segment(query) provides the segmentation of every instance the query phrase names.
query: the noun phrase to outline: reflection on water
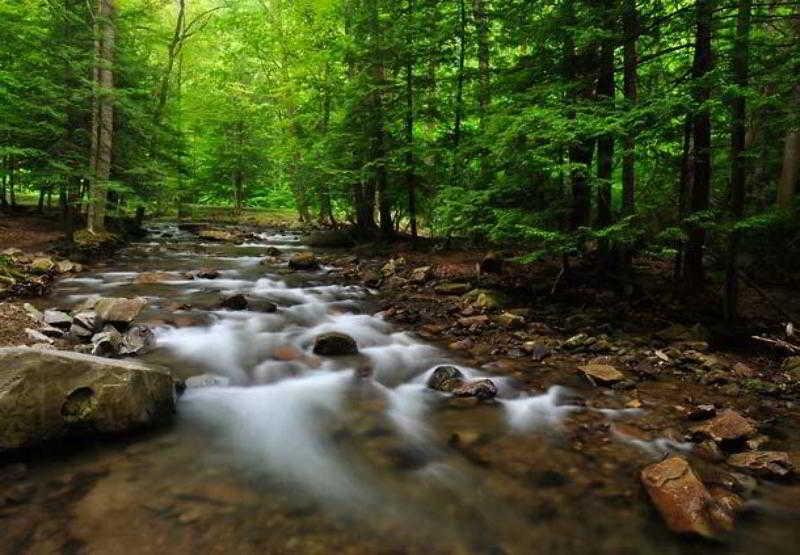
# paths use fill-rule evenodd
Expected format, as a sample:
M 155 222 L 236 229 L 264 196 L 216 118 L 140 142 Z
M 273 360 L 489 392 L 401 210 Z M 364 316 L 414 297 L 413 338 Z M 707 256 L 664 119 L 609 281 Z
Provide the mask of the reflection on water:
M 682 445 L 620 437 L 611 460 L 601 461 L 577 449 L 572 416 L 587 413 L 572 392 L 557 386 L 538 394 L 519 390 L 512 380 L 460 364 L 447 353 L 375 317 L 370 294 L 362 288 L 339 284 L 324 271 L 292 274 L 279 258 L 263 264 L 261 253 L 274 246 L 288 253 L 304 248 L 296 235 L 265 233 L 245 245 L 193 244 L 193 237 L 172 226 L 160 226 L 145 243 L 133 245 L 107 269 L 60 282 L 53 302 L 71 306 L 92 295 L 145 296 L 152 302 L 143 317 L 156 327 L 159 348 L 145 359 L 166 366 L 179 378 L 211 373 L 228 379 L 207 382 L 230 385 L 189 388 L 179 403 L 179 415 L 173 428 L 124 442 L 86 446 L 59 459 L 32 463 L 28 473 L 34 488 L 26 504 L 6 514 L 0 505 L 0 525 L 13 532 L 3 551 L 153 552 L 384 553 L 410 552 L 429 553 L 665 553 L 699 549 L 669 536 L 640 497 L 636 475 L 643 464 Z M 501 392 L 496 403 L 474 405 L 457 402 L 424 386 L 429 374 L 441 363 L 456 364 L 468 378 L 493 378 Z M 315 336 L 330 331 L 347 333 L 358 341 L 360 355 L 335 359 L 316 357 L 311 350 Z M 753 526 L 731 545 L 749 552 L 767 547 L 780 553 L 797 533 L 785 526 L 766 535 Z M 222 293 L 245 293 L 253 310 L 237 312 L 216 309 Z M 182 274 L 201 267 L 219 268 L 219 279 L 187 280 Z M 642 411 L 592 411 L 603 422 L 638 417 Z M 140 272 L 172 272 L 162 283 L 136 284 Z M 259 303 L 276 303 L 276 312 L 259 312 Z

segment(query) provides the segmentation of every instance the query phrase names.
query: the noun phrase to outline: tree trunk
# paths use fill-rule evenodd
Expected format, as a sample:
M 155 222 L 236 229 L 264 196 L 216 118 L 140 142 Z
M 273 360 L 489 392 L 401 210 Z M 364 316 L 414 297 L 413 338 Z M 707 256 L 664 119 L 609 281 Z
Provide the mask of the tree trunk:
M 793 204 L 798 185 L 798 179 L 800 179 L 800 128 L 793 127 L 788 131 L 785 138 L 781 173 L 778 186 L 778 193 L 777 202 L 780 209 L 789 209 Z M 796 85 L 794 89 L 793 102 L 793 106 L 795 114 L 800 113 L 800 85 Z
M 638 102 L 638 62 L 637 45 L 639 34 L 639 18 L 637 9 L 636 0 L 624 0 L 623 15 L 624 50 L 623 54 L 624 74 L 624 94 L 629 111 L 634 111 Z M 631 216 L 635 210 L 635 200 L 636 178 L 635 167 L 636 131 L 630 123 L 624 141 L 624 151 L 622 163 L 622 212 L 624 216 Z
M 464 108 L 463 105 L 463 96 L 465 77 L 466 39 L 466 11 L 465 0 L 459 0 L 459 26 L 458 31 L 459 51 L 457 75 L 455 107 L 455 119 L 453 135 L 453 142 L 455 154 L 454 159 L 454 164 L 457 170 L 459 164 L 458 153 L 461 137 L 461 131 Z
M 91 233 L 105 230 L 105 223 L 108 183 L 111 173 L 114 126 L 114 76 L 113 71 L 116 29 L 115 28 L 115 0 L 100 0 L 99 26 L 101 30 L 100 37 L 99 68 L 97 72 L 98 82 L 97 117 L 96 170 L 92 184 L 88 205 L 87 228 Z
M 562 74 L 567 90 L 567 104 L 576 104 L 579 100 L 591 99 L 593 90 L 593 82 L 588 76 L 595 64 L 594 46 L 586 47 L 581 53 L 576 53 L 574 36 L 575 12 L 574 0 L 569 0 L 563 5 L 566 32 L 563 47 Z M 571 172 L 572 206 L 569 228 L 573 231 L 588 224 L 591 213 L 591 192 L 589 184 L 589 173 L 594 151 L 594 140 L 577 138 L 569 147 L 569 160 L 575 167 Z M 569 118 L 574 119 L 577 113 L 570 107 Z
M 694 150 L 692 128 L 693 130 L 693 120 L 691 114 L 687 114 L 684 125 L 682 157 L 681 156 L 680 174 L 677 195 L 678 199 L 677 216 L 678 221 L 682 222 L 686 212 L 686 206 L 689 193 L 692 189 L 694 181 L 692 159 Z M 685 248 L 685 243 L 682 239 L 678 239 L 676 243 L 676 254 L 674 264 L 673 277 L 676 282 L 680 281 L 683 277 Z
M 319 218 L 319 222 L 324 225 L 335 225 L 335 220 L 333 216 L 330 188 L 324 176 L 318 187 L 318 194 L 320 207 Z M 323 138 L 327 137 L 329 126 L 332 102 L 330 84 L 330 62 L 326 61 L 324 74 L 323 109 L 323 115 L 321 125 L 321 133 Z
M 613 113 L 614 109 L 615 82 L 614 63 L 614 7 L 612 1 L 604 0 L 605 17 L 604 26 L 608 35 L 601 44 L 600 59 L 597 84 L 597 100 L 605 113 Z M 599 137 L 597 148 L 597 177 L 598 181 L 597 192 L 597 227 L 602 229 L 612 224 L 612 179 L 613 173 L 614 139 L 612 133 L 607 133 Z M 608 246 L 607 241 L 603 241 L 603 251 L 608 253 Z
M 739 92 L 731 102 L 732 119 L 731 142 L 731 169 L 729 199 L 730 216 L 734 226 L 743 215 L 744 211 L 747 169 L 746 156 L 747 112 L 746 98 L 743 93 L 749 85 L 749 58 L 752 0 L 739 0 L 736 30 L 733 48 L 733 80 Z M 724 303 L 724 316 L 728 325 L 733 325 L 737 318 L 738 290 L 738 273 L 737 260 L 740 235 L 737 229 L 733 229 L 730 234 L 726 262 L 726 273 Z
M 695 52 L 692 72 L 693 80 L 693 95 L 694 103 L 697 108 L 693 121 L 694 154 L 693 159 L 694 184 L 689 197 L 689 215 L 695 215 L 709 209 L 711 176 L 711 116 L 708 104 L 711 94 L 711 87 L 708 81 L 708 74 L 712 67 L 712 19 L 716 0 L 696 0 L 696 23 Z M 684 267 L 685 286 L 687 292 L 699 292 L 702 288 L 705 276 L 703 262 L 706 231 L 703 225 L 693 221 L 689 226 Z
M 408 196 L 408 207 L 411 235 L 415 240 L 418 236 L 416 197 L 416 181 L 413 150 L 414 144 L 414 108 L 413 85 L 413 68 L 415 60 L 414 42 L 415 8 L 415 0 L 408 0 L 407 8 L 408 12 L 407 26 L 408 30 L 407 43 L 408 53 L 406 57 L 406 102 L 405 125 L 406 144 L 405 165 L 405 177 Z

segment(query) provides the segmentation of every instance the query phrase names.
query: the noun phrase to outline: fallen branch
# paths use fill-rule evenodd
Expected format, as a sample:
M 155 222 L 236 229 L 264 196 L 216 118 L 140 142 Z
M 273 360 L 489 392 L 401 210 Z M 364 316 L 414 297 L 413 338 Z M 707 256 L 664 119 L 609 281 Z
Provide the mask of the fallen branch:
M 772 339 L 764 337 L 758 336 L 752 336 L 752 339 L 768 344 L 774 347 L 782 349 L 794 355 L 800 355 L 800 346 L 795 345 L 786 341 L 778 339 Z

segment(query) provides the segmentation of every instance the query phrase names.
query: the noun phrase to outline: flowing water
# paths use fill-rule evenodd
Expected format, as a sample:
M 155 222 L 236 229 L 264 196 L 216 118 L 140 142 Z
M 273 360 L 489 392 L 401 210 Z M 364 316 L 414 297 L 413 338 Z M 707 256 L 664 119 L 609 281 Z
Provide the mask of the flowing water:
M 268 248 L 276 247 L 287 254 L 303 248 L 297 236 L 267 233 L 245 245 L 197 244 L 197 237 L 167 225 L 154 229 L 146 242 L 133 245 L 97 272 L 61 281 L 49 303 L 70 307 L 92 295 L 148 297 L 150 306 L 142 317 L 157 329 L 158 347 L 143 360 L 168 367 L 180 379 L 209 373 L 206 387 L 189 388 L 179 400 L 176 420 L 170 427 L 131 439 L 78 445 L 54 459 L 51 454 L 29 463 L 27 501 L 23 508 L 0 519 L 9 534 L 1 549 L 7 552 L 173 553 L 671 553 L 708 551 L 790 553 L 800 537 L 779 513 L 762 511 L 741 525 L 732 543 L 721 546 L 685 542 L 668 534 L 640 491 L 637 471 L 666 452 L 686 447 L 666 440 L 646 441 L 619 436 L 619 441 L 581 450 L 581 429 L 639 418 L 641 411 L 595 410 L 581 402 L 579 393 L 558 387 L 537 393 L 526 392 L 511 379 L 464 365 L 451 354 L 381 320 L 374 294 L 364 288 L 340 284 L 325 268 L 316 272 L 288 272 L 284 257 L 262 264 Z M 467 376 L 493 378 L 500 390 L 499 401 L 485 405 L 455 400 L 424 387 L 428 374 L 441 363 L 458 365 Z M 346 332 L 358 341 L 360 355 L 342 358 L 315 357 L 311 352 L 314 337 L 328 331 Z M 251 310 L 237 312 L 215 309 L 223 293 L 243 292 L 251 301 Z M 219 279 L 186 280 L 183 272 L 209 266 L 223 271 Z M 145 271 L 175 272 L 161 284 L 134 284 L 136 276 Z M 277 313 L 263 311 L 270 302 L 278 306 Z

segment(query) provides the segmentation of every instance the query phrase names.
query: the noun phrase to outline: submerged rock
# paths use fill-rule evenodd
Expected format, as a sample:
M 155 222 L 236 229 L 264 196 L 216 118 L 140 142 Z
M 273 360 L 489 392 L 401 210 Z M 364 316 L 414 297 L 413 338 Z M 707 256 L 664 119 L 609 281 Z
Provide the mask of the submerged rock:
M 494 398 L 498 393 L 496 385 L 490 379 L 481 379 L 463 383 L 452 390 L 452 394 L 457 397 L 473 397 L 482 400 L 486 400 Z
M 3 378 L 0 382 L 0 451 L 29 447 L 67 436 L 90 436 L 128 432 L 158 424 L 171 417 L 175 409 L 174 385 L 172 377 L 166 372 L 137 363 L 126 361 L 116 361 L 74 353 L 17 347 L 0 349 L 0 365 L 3 369 Z
M 669 528 L 675 532 L 683 534 L 693 534 L 708 538 L 714 538 L 723 532 L 732 531 L 734 522 L 733 514 L 721 506 L 712 496 L 695 474 L 687 461 L 680 457 L 674 456 L 666 460 L 646 467 L 641 474 L 641 480 L 648 494 Z
M 249 305 L 247 298 L 242 294 L 233 294 L 223 298 L 220 304 L 221 307 L 230 310 L 238 311 L 247 309 Z
M 316 270 L 320 268 L 320 264 L 315 255 L 311 252 L 300 252 L 292 256 L 288 264 L 289 268 L 295 270 Z
M 315 341 L 313 349 L 314 354 L 325 356 L 336 356 L 353 355 L 358 354 L 358 348 L 355 339 L 346 334 L 335 332 L 320 334 Z
M 159 284 L 173 280 L 177 277 L 169 272 L 153 271 L 154 272 L 144 272 L 139 274 L 134 278 L 133 283 L 139 285 L 146 285 Z
M 185 382 L 185 388 L 190 389 L 194 389 L 212 387 L 227 387 L 230 383 L 230 378 L 212 374 L 202 374 L 188 378 Z

